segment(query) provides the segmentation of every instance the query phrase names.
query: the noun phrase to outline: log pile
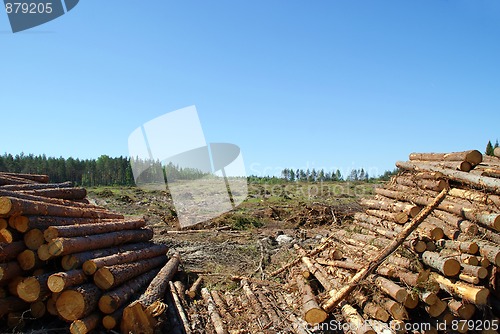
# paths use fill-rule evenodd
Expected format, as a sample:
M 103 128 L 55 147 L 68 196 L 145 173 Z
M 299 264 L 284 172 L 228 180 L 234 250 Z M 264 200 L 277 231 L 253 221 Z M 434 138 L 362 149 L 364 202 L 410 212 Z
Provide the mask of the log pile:
M 289 285 L 303 303 L 301 316 L 311 325 L 328 319 L 320 311 L 342 318 L 357 333 L 404 332 L 405 324 L 427 323 L 432 331 L 454 330 L 464 333 L 481 323 L 484 330 L 491 329 L 492 322 L 498 324 L 500 313 L 500 275 L 500 158 L 484 157 L 478 150 L 445 154 L 412 153 L 408 162 L 396 162 L 400 172 L 383 187 L 377 188 L 375 198 L 362 200 L 364 211 L 355 214 L 352 224 L 333 229 L 329 237 L 315 249 L 305 250 L 296 246 L 297 258 L 269 275 L 274 276 L 288 274 Z M 333 250 L 338 251 L 336 258 L 332 258 Z M 338 253 L 344 256 L 339 260 Z
M 32 318 L 41 318 L 45 316 L 54 316 L 67 322 L 71 333 L 86 333 L 96 328 L 117 329 L 122 328 L 125 333 L 134 332 L 151 333 L 158 329 L 165 317 L 165 292 L 169 287 L 169 282 L 179 267 L 179 256 L 175 253 L 169 260 L 167 256 L 168 246 L 152 243 L 153 232 L 142 218 L 126 218 L 122 215 L 91 204 L 86 199 L 86 189 L 74 187 L 69 183 L 50 184 L 47 175 L 0 173 L 0 292 L 0 319 L 7 319 L 9 324 L 18 329 L 23 319 L 19 314 L 28 311 Z M 136 316 L 133 326 L 141 326 L 139 331 L 131 328 L 129 323 L 121 321 L 122 315 L 128 312 Z

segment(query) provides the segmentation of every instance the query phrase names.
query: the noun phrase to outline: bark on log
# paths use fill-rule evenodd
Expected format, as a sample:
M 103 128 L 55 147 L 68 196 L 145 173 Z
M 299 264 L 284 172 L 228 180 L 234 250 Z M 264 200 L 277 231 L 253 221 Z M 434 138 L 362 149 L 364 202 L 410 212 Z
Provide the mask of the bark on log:
M 64 238 L 59 238 L 55 239 L 49 243 L 49 253 L 54 256 L 60 256 L 85 251 L 110 247 L 133 242 L 142 242 L 150 240 L 153 236 L 153 230 L 146 228 L 145 229 L 120 231 L 94 235 L 84 237 Z
M 408 295 L 406 289 L 402 287 L 401 287 L 394 282 L 390 280 L 383 277 L 377 277 L 374 282 L 376 287 L 380 289 L 380 290 L 394 299 L 399 302 L 402 303 L 405 301 Z
M 136 262 L 105 267 L 98 270 L 93 276 L 94 282 L 100 289 L 107 290 L 111 289 L 141 274 L 163 265 L 167 262 L 167 258 L 164 254 L 153 258 L 146 259 Z
M 216 333 L 219 334 L 227 334 L 227 330 L 225 328 L 221 318 L 218 312 L 214 302 L 210 294 L 206 288 L 203 288 L 201 291 L 202 296 L 207 306 L 209 316 L 214 327 Z
M 449 194 L 454 197 L 462 199 L 469 201 L 474 201 L 480 204 L 485 205 L 492 205 L 500 207 L 500 196 L 497 195 L 487 194 L 477 190 L 468 189 L 464 189 L 452 188 Z
M 269 317 L 267 315 L 264 311 L 262 306 L 253 292 L 248 283 L 246 280 L 241 280 L 240 284 L 244 292 L 246 297 L 251 305 L 252 308 L 256 315 L 262 323 L 267 325 L 270 321 Z
M 390 319 L 390 315 L 384 308 L 377 304 L 372 302 L 369 302 L 364 305 L 363 309 L 363 313 L 374 319 L 380 320 L 381 321 L 386 322 Z
M 23 241 L 14 241 L 16 242 L 8 243 L 0 243 L 0 262 L 6 262 L 15 259 L 20 253 L 26 249 L 26 246 L 25 246 Z
M 409 159 L 413 161 L 465 161 L 469 162 L 475 166 L 483 161 L 483 157 L 482 153 L 476 150 L 469 150 L 461 152 L 441 153 L 410 153 Z
M 486 278 L 488 274 L 488 270 L 485 268 L 481 266 L 474 266 L 465 264 L 461 264 L 461 273 L 471 276 L 478 277 L 476 278 L 482 279 Z
M 367 209 L 366 214 L 370 215 L 386 220 L 394 222 L 400 224 L 404 224 L 408 221 L 409 217 L 408 213 L 402 212 L 388 212 L 383 210 Z
M 113 221 L 117 221 L 112 219 L 88 218 L 74 218 L 51 216 L 17 216 L 15 222 L 15 229 L 23 233 L 31 229 L 36 229 L 45 230 L 51 226 L 61 226 L 82 224 L 101 223 Z
M 358 284 L 376 269 L 389 255 L 393 253 L 418 226 L 439 204 L 445 197 L 448 191 L 445 189 L 436 197 L 432 203 L 421 211 L 417 216 L 413 218 L 411 222 L 406 225 L 404 229 L 393 242 L 392 242 L 374 259 L 369 263 L 367 267 L 357 273 L 348 284 L 341 289 L 333 296 L 325 302 L 322 306 L 325 311 L 329 312 L 332 310 L 352 292 Z
M 185 293 L 189 298 L 194 299 L 196 296 L 200 288 L 203 281 L 203 277 L 201 276 L 199 277 L 198 277 L 192 285 Z
M 25 184 L 13 185 L 4 185 L 0 188 L 4 190 L 15 191 L 26 191 L 33 190 L 46 189 L 65 188 L 69 188 L 73 187 L 73 183 L 69 181 L 66 182 L 60 183 L 46 183 L 42 184 L 38 183 Z
M 158 274 L 160 269 L 156 268 L 150 271 L 130 280 L 122 285 L 113 290 L 105 292 L 101 297 L 98 304 L 100 311 L 106 314 L 110 314 L 115 312 L 123 306 L 124 306 L 127 301 L 129 301 L 132 296 L 145 288 L 153 279 Z
M 435 280 L 440 286 L 440 287 L 451 295 L 452 295 L 479 306 L 486 304 L 489 295 L 489 291 L 487 288 L 469 285 L 465 283 L 458 281 L 454 282 L 436 273 L 431 273 L 431 279 Z
M 456 215 L 440 210 L 435 210 L 432 215 L 439 219 L 443 222 L 449 225 L 453 228 L 457 228 L 463 233 L 470 235 L 476 235 L 478 231 L 478 227 L 476 224 Z
M 166 309 L 166 305 L 162 301 L 166 291 L 169 282 L 177 271 L 180 260 L 179 254 L 174 254 L 149 285 L 145 292 L 139 298 L 124 309 L 123 318 L 121 325 L 121 329 L 122 333 L 137 333 L 152 334 L 157 324 L 157 318 L 163 315 Z
M 14 278 L 23 274 L 23 271 L 16 260 L 4 263 L 0 263 L 0 284 L 2 284 L 9 281 Z
M 98 287 L 91 283 L 87 283 L 76 287 L 72 287 L 62 292 L 58 297 L 56 301 L 56 305 L 57 311 L 61 318 L 67 321 L 73 321 L 84 318 L 92 313 L 96 309 L 99 298 L 101 296 L 101 292 Z
M 475 313 L 476 309 L 476 308 L 473 304 L 467 303 L 462 302 L 464 301 L 459 301 L 455 299 L 451 299 L 448 303 L 448 307 L 452 314 L 462 319 L 467 320 L 471 319 Z
M 82 283 L 86 282 L 88 278 L 85 274 L 83 270 L 70 270 L 72 271 L 62 272 L 56 273 L 49 276 L 47 283 L 49 290 L 53 292 L 61 292 L 69 287 L 82 284 Z
M 123 307 L 110 314 L 107 314 L 103 317 L 102 322 L 103 327 L 107 329 L 107 330 L 111 330 L 119 326 L 120 322 L 122 318 L 124 307 Z
M 435 318 L 439 316 L 445 312 L 447 308 L 447 303 L 438 298 L 434 304 L 430 305 L 426 305 L 425 308 L 426 311 L 431 317 Z
M 18 177 L 4 174 L 0 174 L 0 186 L 8 185 L 27 184 L 31 184 L 35 183 L 34 181 Z
M 28 190 L 23 190 L 22 193 L 37 196 L 44 197 L 61 199 L 70 200 L 82 200 L 86 197 L 87 193 L 85 188 L 54 188 L 50 189 Z
M 444 174 L 448 179 L 455 181 L 460 182 L 478 189 L 484 189 L 492 192 L 496 194 L 500 194 L 500 180 L 495 178 L 480 176 L 460 171 L 451 170 L 438 167 L 428 164 L 424 163 L 408 162 L 397 162 L 396 166 L 402 169 L 408 170 L 423 171 L 440 172 Z
M 479 254 L 487 259 L 498 267 L 500 267 L 500 246 L 484 241 L 476 241 L 476 242 L 479 247 Z
M 128 220 L 96 223 L 92 224 L 59 226 L 51 226 L 46 229 L 43 234 L 45 241 L 50 242 L 57 238 L 62 238 L 79 237 L 113 232 L 127 230 L 137 230 L 147 225 L 144 219 L 135 219 L 133 220 Z
M 122 245 L 117 247 L 98 249 L 76 253 L 63 256 L 61 261 L 61 265 L 65 271 L 79 268 L 87 261 L 96 258 L 104 257 L 119 253 L 130 251 L 137 251 L 149 247 L 154 244 L 147 242 L 142 242 L 138 243 L 134 243 Z
M 82 267 L 84 272 L 88 275 L 92 275 L 99 269 L 105 266 L 110 266 L 127 263 L 134 262 L 141 260 L 149 259 L 158 256 L 167 254 L 168 248 L 166 245 L 159 244 L 157 245 L 153 245 L 150 247 L 141 249 L 140 251 L 129 251 L 98 258 L 93 259 L 85 261 Z
M 411 177 L 403 176 L 399 176 L 394 179 L 397 184 L 399 184 L 411 187 L 417 187 L 423 190 L 441 191 L 447 187 L 448 187 L 447 181 L 443 180 L 438 180 L 420 179 Z
M 19 200 L 19 204 L 14 205 L 14 210 L 17 205 L 20 207 L 26 207 L 30 209 L 26 211 L 32 211 L 36 210 L 36 205 L 43 205 L 39 209 L 42 213 L 42 209 L 49 206 L 52 211 L 59 209 L 60 211 L 61 207 L 69 207 L 73 209 L 91 210 L 100 211 L 98 212 L 104 211 L 108 212 L 104 208 L 97 206 L 84 202 L 86 200 L 67 200 L 42 196 L 38 196 L 30 194 L 20 191 L 11 191 L 5 190 L 0 187 L 0 196 Z M 18 215 L 21 213 L 14 213 L 11 215 Z M 36 215 L 40 215 L 40 213 L 33 213 Z
M 47 286 L 47 281 L 50 274 L 44 274 L 44 275 L 28 277 L 22 280 L 17 286 L 17 293 L 20 298 L 27 302 L 31 303 L 37 301 L 41 301 L 50 295 L 50 291 Z
M 228 320 L 226 321 L 231 321 L 235 318 L 233 316 L 228 309 L 228 305 L 227 304 L 220 295 L 218 291 L 216 290 L 211 290 L 210 292 L 213 300 L 217 307 L 222 317 L 223 318 Z M 180 291 L 184 291 L 186 290 L 179 289 L 175 286 L 177 282 L 182 283 L 179 281 L 174 282 L 174 287 L 177 292 L 178 297 L 181 299 L 181 304 L 184 305 L 182 301 L 182 299 Z
M 70 326 L 70 330 L 71 334 L 85 334 L 90 332 L 96 328 L 98 328 L 97 327 L 101 320 L 101 315 L 98 313 L 92 313 L 92 314 L 82 319 L 73 321 L 71 325 Z
M 299 292 L 302 297 L 302 304 L 303 318 L 310 324 L 314 324 L 321 323 L 327 319 L 328 315 L 324 310 L 320 308 L 316 300 L 316 298 L 309 284 L 305 283 L 303 278 L 299 275 L 295 275 L 295 279 L 298 287 Z
M 0 176 L 4 176 L 11 177 L 19 178 L 31 181 L 38 183 L 48 183 L 49 181 L 49 177 L 48 175 L 38 174 L 18 173 L 2 172 L 0 172 Z
M 421 207 L 417 205 L 407 203 L 399 202 L 389 198 L 384 198 L 382 199 L 361 199 L 360 201 L 361 205 L 370 209 L 376 209 L 395 213 L 402 212 L 406 214 L 411 217 L 415 217 L 421 209 Z
M 422 255 L 422 261 L 427 265 L 437 270 L 441 273 L 448 277 L 456 276 L 460 271 L 460 262 L 453 258 L 444 258 L 439 255 L 439 253 L 426 251 Z
M 472 255 L 476 255 L 479 250 L 478 244 L 475 242 L 461 241 L 443 240 L 439 240 L 436 244 L 440 247 L 458 251 L 462 253 L 466 253 Z
M 347 323 L 349 323 L 349 327 L 353 333 L 360 334 L 377 334 L 371 327 L 359 314 L 351 305 L 346 303 L 341 307 L 342 314 Z
M 33 269 L 42 267 L 44 263 L 40 260 L 35 252 L 31 250 L 27 249 L 23 251 L 17 256 L 17 260 L 21 268 L 25 271 L 33 270 Z
M 11 312 L 17 312 L 21 311 L 26 310 L 29 305 L 29 304 L 19 298 L 14 296 L 4 298 L 0 299 L 0 317 L 2 317 Z
M 42 231 L 37 229 L 33 229 L 24 234 L 23 239 L 25 244 L 28 249 L 32 250 L 36 250 L 45 242 L 44 238 L 43 233 Z
M 55 216 L 81 218 L 98 218 L 123 219 L 123 215 L 106 211 L 99 211 L 92 207 L 88 208 L 82 206 L 80 207 L 76 206 L 75 202 L 60 200 L 65 203 L 57 204 L 49 203 L 46 201 L 38 201 L 23 199 L 16 197 L 1 196 L 0 199 L 0 215 L 4 216 L 27 215 L 38 215 Z M 27 197 L 32 195 L 23 195 Z

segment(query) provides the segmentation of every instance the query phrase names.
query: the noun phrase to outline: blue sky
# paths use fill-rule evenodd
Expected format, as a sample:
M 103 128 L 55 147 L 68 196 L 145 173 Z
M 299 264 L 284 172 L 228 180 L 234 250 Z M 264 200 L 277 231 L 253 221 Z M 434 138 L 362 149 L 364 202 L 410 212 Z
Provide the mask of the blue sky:
M 487 141 L 500 138 L 500 1 L 456 1 L 438 0 L 416 1 L 341 1 L 327 0 L 305 1 L 164 1 L 82 0 L 72 11 L 53 21 L 25 32 L 11 34 L 6 12 L 0 11 L 0 102 L 2 145 L 0 152 L 45 154 L 52 156 L 90 158 L 105 154 L 112 156 L 128 155 L 127 138 L 134 129 L 157 116 L 191 105 L 196 105 L 203 127 L 207 142 L 228 142 L 240 145 L 249 174 L 272 174 L 285 167 L 339 169 L 343 171 L 363 167 L 374 174 L 393 168 L 396 160 L 405 160 L 412 151 L 445 152 L 472 149 L 484 151 Z

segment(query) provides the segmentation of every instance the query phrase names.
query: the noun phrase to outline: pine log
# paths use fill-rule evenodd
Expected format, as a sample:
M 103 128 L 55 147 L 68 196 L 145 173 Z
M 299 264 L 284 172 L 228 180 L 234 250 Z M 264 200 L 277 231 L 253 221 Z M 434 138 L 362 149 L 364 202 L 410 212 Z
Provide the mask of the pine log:
M 407 309 L 412 310 L 416 308 L 419 304 L 419 298 L 418 294 L 407 289 L 407 297 L 404 302 L 403 304 Z
M 122 318 L 124 307 L 121 307 L 121 308 L 110 314 L 106 314 L 102 319 L 102 323 L 103 327 L 109 331 L 117 327 L 119 327 L 120 322 Z
M 439 255 L 439 253 L 427 251 L 422 254 L 422 261 L 427 265 L 437 270 L 446 276 L 450 277 L 458 275 L 460 271 L 460 263 L 456 259 L 452 258 L 444 258 Z
M 386 322 L 390 319 L 390 315 L 384 308 L 377 304 L 372 302 L 369 302 L 364 305 L 363 309 L 363 313 L 374 319 L 380 320 L 381 321 Z
M 488 270 L 485 268 L 481 266 L 474 266 L 465 264 L 461 264 L 462 270 L 461 268 L 461 273 L 464 274 L 482 279 L 486 278 L 488 274 Z
M 101 292 L 98 287 L 91 283 L 87 283 L 76 287 L 72 287 L 62 292 L 58 297 L 56 301 L 56 305 L 57 311 L 61 318 L 67 321 L 73 321 L 84 318 L 92 313 L 96 309 L 99 298 L 101 296 Z
M 40 215 L 40 212 L 43 212 L 43 208 L 49 207 L 49 211 L 58 210 L 52 206 L 54 205 L 58 208 L 65 207 L 69 207 L 73 209 L 94 210 L 99 212 L 104 211 L 108 212 L 104 208 L 90 204 L 81 200 L 68 200 L 34 195 L 19 191 L 8 191 L 0 187 L 0 196 L 19 200 L 19 203 L 14 205 L 13 209 L 26 206 L 29 209 L 25 211 L 35 211 L 34 215 Z M 10 215 L 18 215 L 23 213 L 15 212 Z M 37 208 L 36 204 L 42 205 L 41 207 Z M 42 214 L 46 216 L 51 214 Z M 40 210 L 37 212 L 34 210 Z
M 23 239 L 25 244 L 28 249 L 32 250 L 36 250 L 45 242 L 43 232 L 40 230 L 36 229 L 32 229 L 24 234 Z
M 142 260 L 135 262 L 104 267 L 97 270 L 93 277 L 95 285 L 104 290 L 108 290 L 118 286 L 119 285 L 150 270 L 163 265 L 166 263 L 167 259 L 166 255 L 162 255 L 151 258 Z
M 4 263 L 0 263 L 0 284 L 6 283 L 17 276 L 21 276 L 23 273 L 23 271 L 16 260 Z
M 397 162 L 396 166 L 402 169 L 408 170 L 423 171 L 440 172 L 444 174 L 448 179 L 455 181 L 460 182 L 478 189 L 484 189 L 492 192 L 496 194 L 500 194 L 500 180 L 495 178 L 480 176 L 460 171 L 451 170 L 434 166 L 430 164 L 414 162 Z
M 472 255 L 476 254 L 479 250 L 478 244 L 475 242 L 461 241 L 443 240 L 439 240 L 437 243 L 438 246 L 443 248 L 447 248 L 452 250 L 456 250 L 462 253 L 466 253 Z
M 33 269 L 42 267 L 44 263 L 40 260 L 35 252 L 31 250 L 27 249 L 18 254 L 17 259 L 18 262 L 22 270 L 28 271 Z
M 14 176 L 5 174 L 1 173 L 3 174 L 0 174 L 0 186 L 7 185 L 26 184 L 30 184 L 35 183 L 34 181 L 26 179 L 19 177 Z
M 61 265 L 65 271 L 79 268 L 87 261 L 95 258 L 99 258 L 108 256 L 119 253 L 130 251 L 137 251 L 149 247 L 154 244 L 147 242 L 142 242 L 138 243 L 133 243 L 129 244 L 121 245 L 117 247 L 98 249 L 76 253 L 63 256 L 61 261 Z
M 424 222 L 441 229 L 443 233 L 448 239 L 453 240 L 457 239 L 461 232 L 458 228 L 450 226 L 450 225 L 444 222 L 440 219 L 436 217 L 432 216 L 429 216 Z
M 58 204 L 49 203 L 46 201 L 38 201 L 23 199 L 18 197 L 2 196 L 0 199 L 0 215 L 6 216 L 21 215 L 45 215 L 52 216 L 92 218 L 102 218 L 123 219 L 123 215 L 106 211 L 101 211 L 97 210 L 93 207 L 76 206 L 75 202 L 60 200 L 64 203 Z M 32 195 L 23 195 L 27 197 Z M 20 196 L 17 193 L 16 196 Z
M 436 162 L 431 161 L 427 162 L 424 162 L 432 166 L 438 167 L 439 168 L 443 168 L 447 169 L 460 171 L 465 172 L 470 172 L 474 167 L 474 165 L 469 162 L 465 161 L 447 162 Z
M 206 305 L 207 305 L 208 313 L 210 317 L 212 323 L 217 334 L 226 334 L 228 333 L 224 326 L 223 322 L 218 312 L 214 302 L 210 294 L 206 288 L 201 289 L 201 293 Z
M 11 312 L 17 312 L 26 310 L 29 306 L 29 304 L 19 298 L 14 296 L 4 298 L 0 299 L 0 317 L 2 317 L 6 315 Z
M 398 184 L 407 186 L 412 187 L 417 187 L 423 190 L 441 191 L 447 187 L 448 187 L 447 181 L 441 179 L 439 180 L 420 179 L 411 177 L 403 176 L 394 177 L 394 181 Z
M 72 188 L 60 188 L 29 190 L 23 190 L 22 193 L 37 196 L 53 198 L 69 200 L 81 200 L 85 198 L 87 194 L 86 188 L 76 188 L 70 187 Z
M 262 306 L 252 290 L 246 280 L 241 280 L 240 284 L 244 292 L 246 297 L 251 305 L 252 308 L 261 323 L 267 324 L 271 321 L 270 320 L 268 316 L 264 311 Z
M 330 312 L 354 290 L 358 284 L 374 271 L 387 257 L 393 253 L 418 226 L 439 204 L 445 197 L 448 191 L 445 189 L 438 195 L 430 205 L 425 208 L 405 226 L 404 230 L 384 249 L 381 252 L 375 259 L 371 260 L 367 267 L 360 271 L 353 277 L 349 283 L 342 288 L 326 301 L 322 306 L 325 311 Z
M 266 296 L 263 292 L 262 289 L 256 289 L 255 293 L 256 293 L 257 297 L 265 312 L 269 318 L 271 323 L 273 324 L 277 324 L 281 321 L 268 298 Z
M 20 253 L 26 249 L 26 246 L 25 246 L 23 241 L 15 241 L 11 243 L 0 243 L 0 262 L 6 262 L 15 259 Z
M 105 222 L 116 221 L 116 219 L 87 218 L 74 218 L 51 216 L 17 216 L 15 220 L 15 229 L 23 233 L 31 229 L 35 229 L 46 230 L 48 227 L 53 226 L 79 225 L 88 224 Z
M 49 253 L 49 249 L 48 244 L 42 244 L 38 249 L 36 253 L 37 253 L 38 258 L 42 261 L 47 261 L 54 257 Z
M 45 241 L 50 242 L 56 238 L 60 238 L 81 237 L 86 236 L 106 233 L 127 230 L 137 230 L 147 225 L 144 219 L 135 219 L 133 220 L 129 220 L 106 222 L 95 223 L 80 225 L 51 226 L 46 229 L 43 234 Z
M 389 212 L 381 210 L 370 209 L 366 209 L 366 214 L 374 216 L 382 219 L 391 221 L 400 224 L 404 224 L 408 221 L 409 217 L 408 213 L 402 212 Z
M 464 218 L 458 216 L 441 210 L 435 210 L 432 215 L 439 219 L 443 222 L 449 225 L 453 228 L 457 228 L 463 233 L 470 235 L 476 235 L 478 231 L 478 227 L 476 224 L 464 219 Z
M 299 292 L 302 297 L 302 309 L 304 317 L 303 318 L 310 324 L 314 324 L 321 323 L 327 319 L 328 315 L 324 310 L 320 308 L 316 300 L 316 298 L 309 284 L 307 284 L 301 276 L 297 275 L 295 277 Z
M 73 187 L 73 183 L 69 181 L 66 182 L 60 183 L 42 183 L 44 184 L 36 183 L 25 184 L 11 185 L 4 185 L 0 188 L 4 190 L 15 191 L 24 191 L 35 190 L 44 189 L 65 188 L 69 188 Z
M 50 275 L 47 282 L 48 288 L 53 292 L 60 292 L 72 286 L 79 285 L 87 281 L 88 277 L 85 274 L 83 270 L 72 270 L 65 272 L 61 272 Z
M 43 301 L 45 299 L 50 295 L 50 291 L 47 286 L 47 281 L 50 274 L 42 274 L 44 275 L 28 277 L 22 280 L 17 286 L 17 293 L 20 298 L 27 302 Z
M 406 214 L 411 217 L 415 217 L 421 209 L 421 207 L 416 205 L 405 203 L 399 202 L 389 198 L 385 198 L 381 199 L 361 199 L 360 202 L 361 205 L 370 209 L 374 209 L 392 212 L 395 213 L 402 212 Z
M 472 318 L 475 313 L 476 309 L 476 308 L 473 304 L 467 303 L 462 302 L 464 301 L 459 301 L 455 299 L 451 299 L 448 303 L 448 307 L 452 314 L 462 319 L 468 320 Z
M 194 299 L 196 296 L 201 286 L 203 281 L 203 277 L 201 276 L 199 277 L 198 277 L 189 289 L 185 293 L 189 298 Z
M 48 175 L 36 174 L 18 173 L 4 172 L 0 172 L 0 176 L 5 176 L 19 178 L 31 181 L 38 183 L 48 183 L 49 181 L 49 177 Z
M 434 304 L 430 305 L 426 305 L 425 308 L 426 312 L 432 317 L 434 317 L 434 318 L 439 316 L 445 312 L 447 308 L 447 303 L 438 298 Z
M 121 329 L 122 333 L 137 333 L 152 334 L 158 322 L 157 318 L 163 315 L 166 305 L 161 302 L 165 294 L 169 282 L 177 271 L 180 260 L 179 254 L 175 253 L 149 285 L 145 292 L 137 300 L 133 302 L 124 309 L 123 315 L 123 319 L 121 323 Z
M 406 299 L 408 294 L 407 293 L 406 289 L 397 285 L 397 284 L 390 280 L 380 276 L 376 278 L 374 282 L 376 287 L 380 289 L 381 291 L 390 296 L 397 301 L 401 303 L 403 303 Z
M 383 220 L 381 218 L 358 212 L 354 214 L 354 218 L 357 223 L 363 222 L 362 223 L 382 228 L 389 230 L 391 230 L 398 233 L 402 230 L 402 227 L 398 225 L 391 221 Z M 382 211 L 380 210 L 366 210 L 366 212 L 378 211 Z M 402 214 L 406 215 L 407 217 L 409 216 L 404 213 Z
M 431 279 L 435 280 L 440 286 L 440 287 L 451 295 L 462 299 L 470 303 L 472 303 L 478 306 L 486 304 L 489 295 L 489 291 L 487 288 L 469 285 L 460 281 L 454 282 L 436 273 L 431 273 Z
M 9 226 L 7 220 L 3 218 L 0 218 L 0 229 L 5 229 Z
M 496 232 L 494 232 L 482 227 L 478 227 L 478 231 L 479 235 L 478 236 L 479 238 L 488 240 L 495 244 L 500 244 L 500 234 L 499 234 Z
M 140 251 L 129 251 L 98 258 L 93 259 L 85 261 L 82 267 L 84 272 L 88 275 L 92 275 L 99 269 L 105 266 L 112 266 L 117 264 L 121 264 L 128 263 L 151 258 L 161 255 L 165 255 L 168 250 L 168 246 L 159 244 L 157 245 L 153 245 L 150 247 L 141 249 Z
M 360 334 L 377 334 L 371 327 L 359 314 L 351 305 L 345 303 L 341 309 L 343 317 L 350 326 L 349 327 L 353 333 Z
M 52 240 L 49 244 L 49 253 L 55 256 L 60 256 L 85 251 L 110 247 L 133 242 L 143 242 L 152 239 L 153 235 L 153 231 L 146 227 L 145 229 L 120 231 L 94 235 L 84 237 L 64 238 L 59 238 Z
M 227 303 L 221 297 L 218 291 L 216 290 L 211 290 L 210 293 L 222 317 L 222 318 L 226 319 L 230 321 L 234 319 L 233 315 L 229 312 Z M 186 290 L 180 289 L 178 289 L 175 283 L 183 283 L 179 281 L 176 281 L 173 285 L 182 305 L 184 305 L 183 301 L 182 300 L 182 295 L 180 292 Z
M 7 228 L 3 229 L 0 229 L 0 243 L 7 243 L 7 244 L 11 243 L 16 239 L 12 232 Z
M 30 304 L 30 312 L 32 317 L 36 319 L 42 318 L 47 312 L 46 305 L 43 301 L 38 301 Z
M 434 305 L 437 301 L 438 297 L 437 297 L 436 293 L 435 293 L 431 291 L 419 291 L 419 299 L 423 302 L 428 305 Z
M 437 162 L 446 161 L 465 161 L 469 162 L 475 166 L 483 161 L 483 157 L 482 153 L 476 150 L 470 150 L 469 151 L 446 153 L 411 153 L 409 157 L 410 161 L 439 161 Z
M 110 314 L 115 312 L 123 306 L 132 296 L 140 291 L 146 287 L 153 279 L 159 273 L 159 269 L 155 268 L 137 277 L 132 279 L 113 290 L 105 292 L 99 300 L 99 308 L 102 312 L 106 314 Z
M 479 247 L 479 254 L 487 259 L 498 267 L 500 267 L 500 246 L 491 243 L 486 241 L 476 241 L 476 242 Z
M 101 320 L 101 315 L 98 313 L 93 313 L 89 315 L 82 319 L 73 321 L 70 326 L 70 330 L 71 334 L 85 334 L 90 332 L 96 328 L 98 328 L 97 327 Z
M 484 205 L 494 205 L 498 207 L 500 206 L 500 196 L 484 193 L 477 190 L 452 188 L 449 194 L 454 197 L 455 197 L 469 201 L 474 201 Z

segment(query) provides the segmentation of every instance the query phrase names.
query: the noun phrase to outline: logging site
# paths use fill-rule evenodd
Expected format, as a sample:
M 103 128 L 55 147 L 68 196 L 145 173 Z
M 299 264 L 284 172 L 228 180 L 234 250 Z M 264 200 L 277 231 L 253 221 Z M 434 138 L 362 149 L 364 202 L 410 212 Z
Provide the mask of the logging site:
M 271 192 L 262 184 L 249 182 L 249 196 L 238 208 L 191 228 L 180 229 L 168 191 L 147 191 L 133 187 L 77 187 L 68 182 L 52 183 L 47 175 L 0 172 L 0 333 L 217 333 L 489 333 L 497 333 L 500 313 L 499 271 L 500 263 L 500 152 L 498 147 L 490 157 L 476 150 L 448 153 L 411 153 L 408 161 L 396 162 L 397 171 L 388 181 L 337 183 L 338 193 L 311 191 L 311 184 L 280 183 Z

